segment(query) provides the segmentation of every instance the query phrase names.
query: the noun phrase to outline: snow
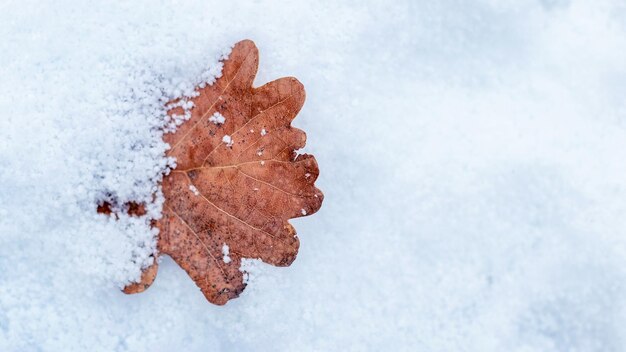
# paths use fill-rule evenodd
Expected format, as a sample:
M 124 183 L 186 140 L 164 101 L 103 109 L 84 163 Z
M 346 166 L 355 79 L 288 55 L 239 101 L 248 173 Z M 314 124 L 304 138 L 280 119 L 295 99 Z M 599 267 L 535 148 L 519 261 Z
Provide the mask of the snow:
M 197 196 L 201 194 L 200 193 L 198 189 L 193 185 L 189 185 L 189 189 L 193 194 Z
M 506 351 L 620 351 L 626 343 L 626 149 L 626 8 L 621 0 L 423 0 L 307 3 L 297 2 L 100 2 L 27 1 L 0 3 L 0 326 L 0 351 L 79 351 L 97 348 L 109 351 L 303 350 Z M 255 40 L 262 54 L 256 86 L 283 76 L 296 76 L 306 87 L 307 101 L 293 124 L 309 136 L 304 152 L 314 154 L 321 168 L 317 183 L 326 196 L 320 213 L 292 220 L 301 242 L 298 258 L 289 268 L 270 267 L 253 259 L 244 261 L 248 285 L 242 296 L 222 307 L 209 305 L 189 277 L 170 258 L 163 258 L 155 284 L 143 294 L 128 296 L 118 291 L 121 285 L 140 276 L 140 268 L 151 264 L 155 245 L 149 219 L 159 216 L 161 197 L 152 198 L 162 172 L 175 162 L 162 156 L 168 146 L 161 142 L 161 127 L 171 130 L 189 115 L 166 120 L 163 104 L 177 96 L 186 111 L 196 83 L 211 84 L 222 69 L 217 63 L 231 45 L 244 37 Z M 148 216 L 115 218 L 96 214 L 97 203 L 112 200 L 119 209 L 132 200 L 147 203 Z
M 218 112 L 216 112 L 211 116 L 209 117 L 209 121 L 214 123 L 215 125 L 219 125 L 224 124 L 225 120 L 226 120 L 224 116 Z
M 229 256 L 229 247 L 228 245 L 224 243 L 222 247 L 223 261 L 223 262 L 227 264 L 231 262 L 231 258 Z
M 262 135 L 260 136 L 265 136 L 267 133 L 266 129 L 262 129 L 260 133 Z
M 230 135 L 224 135 L 222 139 L 222 142 L 226 144 L 227 147 L 231 147 L 232 146 L 234 142 Z

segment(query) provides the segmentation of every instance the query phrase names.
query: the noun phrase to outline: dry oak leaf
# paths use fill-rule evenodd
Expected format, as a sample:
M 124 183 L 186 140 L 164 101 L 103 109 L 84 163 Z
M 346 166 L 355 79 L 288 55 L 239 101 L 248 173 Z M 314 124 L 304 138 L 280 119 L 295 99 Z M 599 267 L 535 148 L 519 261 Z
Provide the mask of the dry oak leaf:
M 299 242 L 295 229 L 289 224 L 288 219 L 312 214 L 319 210 L 324 196 L 314 185 L 319 172 L 315 158 L 309 154 L 297 155 L 296 150 L 305 146 L 306 134 L 290 125 L 306 99 L 303 85 L 293 77 L 281 78 L 257 88 L 252 87 L 258 66 L 258 51 L 253 41 L 245 40 L 236 44 L 223 67 L 222 75 L 214 84 L 198 90 L 199 94 L 193 101 L 190 119 L 184 123 L 172 134 L 166 134 L 164 139 L 171 147 L 166 156 L 176 157 L 177 167 L 163 179 L 162 188 L 165 198 L 162 218 L 156 222 L 159 232 L 158 251 L 171 257 L 186 271 L 210 302 L 221 305 L 240 294 L 246 286 L 240 266 L 242 258 L 256 258 L 276 266 L 288 266 L 293 262 L 298 252 Z M 157 269 L 156 264 L 144 271 L 141 282 L 126 287 L 125 292 L 132 293 L 144 291 L 153 282 Z M 182 108 L 175 108 L 169 113 L 182 115 Z

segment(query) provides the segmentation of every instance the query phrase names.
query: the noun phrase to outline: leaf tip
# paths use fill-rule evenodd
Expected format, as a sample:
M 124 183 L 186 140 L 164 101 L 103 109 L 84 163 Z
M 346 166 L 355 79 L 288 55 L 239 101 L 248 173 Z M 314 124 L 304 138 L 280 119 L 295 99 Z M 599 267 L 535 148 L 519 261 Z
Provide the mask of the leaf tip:
M 158 268 L 158 264 L 155 259 L 154 264 L 144 269 L 142 273 L 141 278 L 139 282 L 128 285 L 124 287 L 122 291 L 127 294 L 131 294 L 140 293 L 146 290 L 154 281 L 157 274 Z

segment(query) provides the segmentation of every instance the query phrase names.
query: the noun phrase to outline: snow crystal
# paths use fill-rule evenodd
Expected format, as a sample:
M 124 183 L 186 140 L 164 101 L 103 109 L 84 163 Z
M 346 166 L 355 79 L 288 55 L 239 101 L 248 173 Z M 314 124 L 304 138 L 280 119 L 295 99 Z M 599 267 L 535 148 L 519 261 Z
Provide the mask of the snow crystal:
M 193 185 L 189 185 L 189 189 L 193 194 L 197 196 L 201 194 L 200 193 L 197 188 Z
M 229 263 L 231 262 L 231 258 L 229 256 L 229 247 L 225 242 L 222 247 L 223 261 L 223 262 L 228 264 Z
M 224 124 L 225 120 L 225 117 L 221 114 L 219 112 L 215 112 L 209 119 L 210 122 L 212 122 L 217 125 Z
M 227 135 L 224 135 L 222 139 L 222 142 L 226 144 L 227 147 L 231 147 L 232 146 L 234 142 L 231 137 L 232 136 Z

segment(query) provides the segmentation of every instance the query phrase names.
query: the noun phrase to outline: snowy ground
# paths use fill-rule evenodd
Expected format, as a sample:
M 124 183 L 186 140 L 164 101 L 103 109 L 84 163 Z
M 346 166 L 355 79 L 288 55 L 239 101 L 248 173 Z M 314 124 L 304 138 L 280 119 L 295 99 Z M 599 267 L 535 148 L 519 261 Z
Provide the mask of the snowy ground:
M 621 0 L 483 0 L 329 1 L 324 3 L 284 2 L 135 1 L 127 3 L 4 0 L 0 5 L 0 351 L 174 351 L 183 346 L 190 351 L 408 350 L 414 351 L 623 351 L 626 345 L 626 4 Z M 125 296 L 117 285 L 139 273 L 131 259 L 141 261 L 154 245 L 146 222 L 137 220 L 114 222 L 95 214 L 95 200 L 112 191 L 121 199 L 148 197 L 162 165 L 159 127 L 163 99 L 180 94 L 219 71 L 216 60 L 224 48 L 245 37 L 255 40 L 262 54 L 257 85 L 289 74 L 300 78 L 307 90 L 307 103 L 294 124 L 308 132 L 307 151 L 316 155 L 322 173 L 317 183 L 327 197 L 320 213 L 293 221 L 301 238 L 300 256 L 290 268 L 257 267 L 245 294 L 221 308 L 208 304 L 188 276 L 170 260 L 164 260 L 154 286 L 141 295 Z

